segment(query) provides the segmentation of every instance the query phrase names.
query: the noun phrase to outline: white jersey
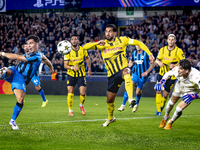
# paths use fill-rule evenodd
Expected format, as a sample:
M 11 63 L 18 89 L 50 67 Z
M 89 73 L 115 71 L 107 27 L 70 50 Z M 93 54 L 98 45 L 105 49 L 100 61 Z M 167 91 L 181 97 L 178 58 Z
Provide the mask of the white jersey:
M 177 97 L 181 97 L 186 94 L 192 94 L 199 93 L 200 91 L 200 73 L 197 69 L 193 68 L 192 67 L 188 77 L 187 78 L 179 77 L 178 74 L 178 66 L 177 66 L 170 71 L 164 74 L 163 79 L 167 80 L 169 77 L 174 75 L 177 79 L 177 80 L 173 94 L 173 95 Z

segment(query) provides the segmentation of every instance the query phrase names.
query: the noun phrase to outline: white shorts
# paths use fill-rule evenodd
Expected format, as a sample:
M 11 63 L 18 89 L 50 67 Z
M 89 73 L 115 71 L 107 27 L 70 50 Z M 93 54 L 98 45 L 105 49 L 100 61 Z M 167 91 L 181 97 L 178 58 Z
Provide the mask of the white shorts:
M 181 97 L 185 95 L 186 94 L 195 94 L 200 92 L 199 89 L 193 88 L 195 87 L 185 85 L 180 82 L 177 81 L 175 85 L 174 90 L 172 94 L 173 96 L 177 97 Z

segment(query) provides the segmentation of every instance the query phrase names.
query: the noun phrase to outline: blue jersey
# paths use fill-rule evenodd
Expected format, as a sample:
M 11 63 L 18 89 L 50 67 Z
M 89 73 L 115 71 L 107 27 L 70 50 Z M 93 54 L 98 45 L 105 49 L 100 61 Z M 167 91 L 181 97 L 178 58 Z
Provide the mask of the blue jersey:
M 42 56 L 41 52 L 36 52 L 38 53 L 32 53 L 24 54 L 25 58 L 26 56 L 27 62 L 22 61 L 16 66 L 16 70 L 21 74 L 24 76 L 25 81 L 26 85 L 28 84 L 33 76 L 37 74 L 39 66 L 42 60 Z
M 133 52 L 131 56 L 131 59 L 129 60 L 133 61 L 134 65 L 132 69 L 132 74 L 138 75 L 137 76 L 141 79 L 145 79 L 149 76 L 143 77 L 142 77 L 141 73 L 142 75 L 142 73 L 147 71 L 150 66 L 150 62 L 148 54 L 144 51 L 141 51 L 143 52 L 139 54 L 137 51 L 137 50 Z

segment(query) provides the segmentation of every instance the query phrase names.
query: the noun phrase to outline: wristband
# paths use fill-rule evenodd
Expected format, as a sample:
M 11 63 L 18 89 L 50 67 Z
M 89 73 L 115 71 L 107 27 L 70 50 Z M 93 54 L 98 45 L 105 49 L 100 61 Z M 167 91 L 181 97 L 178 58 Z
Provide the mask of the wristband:
M 71 66 L 71 70 L 73 70 L 73 66 Z
M 5 54 L 5 52 L 2 52 L 1 55 L 4 56 Z

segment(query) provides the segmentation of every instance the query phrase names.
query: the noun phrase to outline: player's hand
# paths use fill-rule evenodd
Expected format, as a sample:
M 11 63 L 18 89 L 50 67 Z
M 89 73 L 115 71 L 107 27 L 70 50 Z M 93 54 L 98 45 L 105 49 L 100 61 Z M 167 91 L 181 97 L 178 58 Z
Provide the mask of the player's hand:
M 77 71 L 78 69 L 79 71 L 79 68 L 77 64 L 73 67 L 73 70 Z
M 105 41 L 103 40 L 101 40 L 96 43 L 101 46 L 105 45 Z
M 188 104 L 194 100 L 194 99 L 198 98 L 198 94 L 187 94 L 183 96 L 182 99 L 186 104 Z
M 55 73 L 54 72 L 54 68 L 53 68 L 50 70 L 51 74 Z
M 148 75 L 148 74 L 147 70 L 145 73 L 144 71 L 141 75 L 144 77 Z
M 150 63 L 154 63 L 155 59 L 153 55 L 150 55 L 149 57 Z
M 165 82 L 166 82 L 163 78 L 161 81 L 156 84 L 155 83 L 154 90 L 159 91 L 163 91 L 165 87 Z
M 89 68 L 88 73 L 88 75 L 91 79 L 91 70 Z

